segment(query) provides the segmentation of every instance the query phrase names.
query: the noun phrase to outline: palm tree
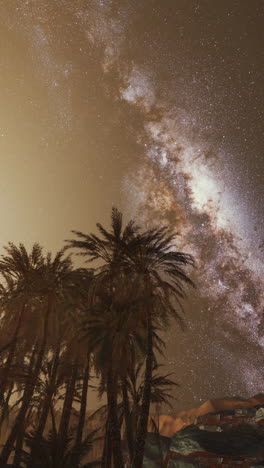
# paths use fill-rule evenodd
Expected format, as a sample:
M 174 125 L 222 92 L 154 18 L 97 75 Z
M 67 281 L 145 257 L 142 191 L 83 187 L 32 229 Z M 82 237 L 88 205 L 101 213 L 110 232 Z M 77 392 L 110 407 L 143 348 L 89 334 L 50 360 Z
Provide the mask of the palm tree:
M 104 373 L 107 392 L 109 416 L 108 419 L 114 461 L 116 468 L 123 468 L 124 464 L 121 448 L 121 440 L 117 414 L 116 410 L 117 404 L 117 376 L 114 364 L 113 346 L 115 345 L 118 334 L 113 325 L 116 321 L 117 303 L 119 299 L 116 294 L 121 290 L 117 286 L 117 278 L 121 279 L 120 272 L 120 258 L 123 254 L 123 246 L 131 240 L 137 231 L 137 229 L 132 221 L 122 230 L 122 215 L 113 207 L 112 214 L 111 232 L 106 231 L 99 222 L 97 226 L 103 238 L 101 238 L 93 234 L 87 235 L 77 231 L 72 231 L 77 235 L 78 239 L 67 241 L 68 247 L 77 248 L 80 250 L 79 254 L 88 257 L 88 261 L 100 260 L 104 264 L 97 269 L 93 283 L 92 298 L 94 302 L 101 305 L 104 309 L 104 315 L 103 324 L 96 322 L 97 317 L 93 317 L 90 324 L 96 331 L 96 342 L 90 342 L 90 350 L 98 348 L 99 343 L 103 344 L 99 352 L 96 356 L 96 360 L 99 369 Z M 107 340 L 102 340 L 103 335 Z M 90 338 L 92 336 L 90 326 Z M 108 358 L 112 353 L 112 359 Z
M 18 247 L 14 243 L 9 243 L 5 248 L 6 254 L 1 256 L 0 265 L 0 273 L 2 277 L 2 281 L 0 289 L 0 295 L 1 307 L 4 313 L 2 319 L 2 325 L 8 334 L 10 329 L 14 331 L 10 344 L 6 361 L 3 370 L 0 386 L 0 394 L 3 395 L 8 384 L 10 371 L 15 356 L 18 339 L 25 321 L 25 317 L 30 311 L 30 304 L 35 295 L 35 291 L 34 286 L 36 279 L 43 264 L 42 248 L 37 243 L 33 245 L 31 252 L 28 253 L 22 242 Z
M 126 382 L 127 391 L 129 398 L 131 401 L 131 413 L 135 412 L 135 418 L 136 422 L 133 428 L 137 428 L 137 422 L 142 401 L 144 386 L 144 378 L 142 381 L 142 370 L 144 363 L 143 361 L 139 361 L 139 362 L 135 364 L 134 368 L 129 370 L 128 375 Z M 156 407 L 165 404 L 172 408 L 170 400 L 175 400 L 175 398 L 170 392 L 173 387 L 178 387 L 178 384 L 174 381 L 169 378 L 172 374 L 162 374 L 156 373 L 152 375 L 151 404 L 155 405 Z M 158 370 L 163 365 L 156 364 L 153 370 L 154 372 Z M 134 429 L 134 435 L 136 435 L 136 431 Z M 141 379 L 139 382 L 139 377 Z
M 114 458 L 119 445 L 121 451 L 121 443 L 117 396 L 119 387 L 118 382 L 117 362 L 122 366 L 122 360 L 117 358 L 120 353 L 119 345 L 122 346 L 117 336 L 120 336 L 117 330 L 121 328 L 117 319 L 116 308 L 112 307 L 111 298 L 109 294 L 101 292 L 100 297 L 98 290 L 97 299 L 97 303 L 95 306 L 83 311 L 83 317 L 80 322 L 80 330 L 79 328 L 80 339 L 85 339 L 88 347 L 88 353 L 93 355 L 93 364 L 96 374 L 101 376 L 101 394 L 106 390 L 108 405 L 108 426 L 111 437 L 111 441 L 108 440 L 108 449 L 111 445 Z M 116 457 L 114 461 L 119 463 L 123 459 Z
M 60 303 L 64 295 L 68 285 L 72 283 L 72 277 L 73 271 L 70 257 L 64 257 L 64 249 L 57 253 L 53 259 L 50 253 L 46 255 L 41 263 L 40 268 L 38 268 L 37 275 L 33 276 L 33 281 L 30 282 L 29 291 L 31 292 L 33 287 L 33 294 L 37 299 L 38 309 L 41 313 L 39 318 L 42 323 L 40 327 L 41 331 L 41 336 L 39 341 L 36 361 L 31 382 L 30 381 L 25 390 L 20 408 L 0 457 L 0 463 L 6 463 L 12 450 L 13 445 L 19 432 L 22 431 L 24 418 L 25 419 L 41 369 L 45 353 L 47 350 L 50 322 L 53 314 L 56 309 L 56 305 Z M 29 277 L 31 281 L 32 279 L 31 269 Z
M 194 285 L 190 278 L 184 273 L 184 267 L 194 264 L 193 259 L 190 255 L 180 252 L 176 252 L 174 244 L 174 235 L 170 233 L 169 228 L 165 227 L 160 229 L 153 229 L 137 236 L 130 244 L 126 257 L 127 269 L 137 275 L 141 280 L 141 286 L 145 293 L 145 302 L 141 311 L 144 325 L 145 324 L 147 332 L 147 352 L 145 369 L 144 388 L 142 398 L 142 403 L 136 439 L 133 463 L 133 468 L 141 468 L 143 462 L 144 450 L 148 422 L 151 397 L 152 376 L 154 359 L 153 352 L 153 331 L 154 327 L 161 327 L 166 330 L 171 318 L 173 318 L 182 325 L 183 321 L 179 311 L 183 311 L 181 301 L 185 296 L 185 292 L 184 285 Z
M 46 437 L 41 437 L 38 448 L 38 451 L 35 458 L 35 466 L 42 468 L 73 468 L 73 461 L 75 447 L 72 445 L 73 437 L 72 430 L 68 436 L 60 459 L 58 459 L 57 455 L 60 448 L 60 441 L 58 435 L 53 431 L 49 431 Z M 81 460 L 89 453 L 94 443 L 101 438 L 97 436 L 97 429 L 89 433 L 84 439 L 81 444 L 77 447 L 80 459 Z M 78 467 L 83 468 L 91 468 L 100 466 L 99 460 L 86 463 L 79 463 Z M 30 456 L 27 452 L 23 450 L 21 460 L 26 466 L 30 466 Z M 34 438 L 30 434 L 26 434 L 26 444 L 31 449 Z
M 94 300 L 104 306 L 103 316 L 91 318 L 88 322 L 88 328 L 94 329 L 94 349 L 102 340 L 102 336 L 105 335 L 104 344 L 100 352 L 101 365 L 103 365 L 102 356 L 107 357 L 111 354 L 111 359 L 105 360 L 108 364 L 105 381 L 107 388 L 109 415 L 108 421 L 110 428 L 112 447 L 115 467 L 123 468 L 123 464 L 120 435 L 116 411 L 118 390 L 117 383 L 120 372 L 114 364 L 120 358 L 125 367 L 129 361 L 129 348 L 125 345 L 129 336 L 134 336 L 137 329 L 141 327 L 146 328 L 146 361 L 143 396 L 134 453 L 133 468 L 141 468 L 143 459 L 151 396 L 152 375 L 154 363 L 154 357 L 153 352 L 154 344 L 153 340 L 154 330 L 160 328 L 166 329 L 172 316 L 182 325 L 183 321 L 179 313 L 182 309 L 181 301 L 185 296 L 184 286 L 194 284 L 185 273 L 184 267 L 194 264 L 191 255 L 175 251 L 174 238 L 167 227 L 159 229 L 154 229 L 141 233 L 133 221 L 130 221 L 123 231 L 122 226 L 122 215 L 117 209 L 113 208 L 111 230 L 109 233 L 100 223 L 96 224 L 102 236 L 101 238 L 93 234 L 87 235 L 77 231 L 73 231 L 79 239 L 67 241 L 69 246 L 80 250 L 79 255 L 83 255 L 89 261 L 99 260 L 104 263 L 96 269 L 94 285 Z M 131 296 L 131 290 L 134 295 L 131 305 L 127 299 Z M 128 287 L 133 284 L 133 288 Z
M 76 432 L 76 436 L 73 457 L 73 468 L 78 467 L 80 456 L 78 449 L 82 444 L 84 428 L 86 412 L 87 404 L 87 397 L 89 378 L 90 374 L 91 358 L 89 351 L 86 356 L 86 362 L 82 378 L 82 388 L 80 406 L 79 418 Z
M 89 269 L 79 269 L 75 271 L 75 282 L 72 283 L 72 287 L 68 289 L 68 293 L 66 307 L 66 313 L 71 330 L 71 336 L 68 336 L 68 340 L 67 345 L 71 353 L 75 352 L 75 363 L 72 368 L 72 372 L 71 379 L 67 388 L 58 436 L 61 437 L 61 450 L 65 443 L 67 435 L 67 429 L 69 424 L 72 404 L 75 398 L 75 392 L 79 392 L 78 399 L 80 407 L 78 423 L 76 429 L 76 435 L 72 457 L 72 466 L 78 467 L 80 454 L 78 450 L 82 443 L 85 421 L 87 402 L 87 395 L 89 383 L 90 365 L 91 357 L 86 345 L 83 341 L 76 339 L 78 331 L 77 325 L 79 316 L 82 309 L 87 307 L 88 298 L 90 285 L 93 278 L 93 271 Z
M 39 394 L 40 404 L 42 408 L 41 412 L 32 441 L 31 448 L 30 466 L 34 466 L 39 446 L 47 420 L 49 411 L 52 407 L 52 398 L 58 393 L 61 386 L 66 382 L 66 390 L 61 419 L 57 435 L 58 442 L 57 447 L 58 452 L 56 457 L 60 460 L 67 440 L 72 407 L 75 396 L 78 381 L 82 378 L 82 373 L 81 369 L 85 366 L 84 373 L 79 423 L 77 429 L 75 445 L 79 448 L 82 441 L 83 430 L 85 419 L 89 372 L 87 365 L 88 355 L 86 360 L 85 357 L 88 351 L 76 339 L 76 319 L 79 313 L 79 309 L 86 303 L 87 292 L 92 276 L 92 271 L 84 269 L 76 269 L 68 273 L 65 278 L 65 288 L 62 295 L 56 303 L 55 312 L 53 319 L 53 326 L 49 333 L 49 342 L 51 342 L 53 357 L 51 366 L 48 362 L 48 379 L 44 388 L 43 405 Z M 77 464 L 78 456 L 78 452 L 76 448 L 75 458 Z M 75 363 L 72 362 L 72 355 L 75 354 Z M 74 459 L 72 463 L 74 467 Z
M 2 410 L 0 424 L 2 424 L 8 412 L 9 399 L 11 395 L 10 391 L 14 386 L 12 381 L 14 376 L 13 371 L 14 366 L 17 355 L 23 359 L 36 337 L 30 337 L 29 329 L 26 324 L 30 322 L 32 313 L 36 299 L 35 288 L 35 284 L 43 264 L 42 248 L 38 244 L 34 244 L 32 250 L 28 253 L 24 245 L 20 243 L 18 247 L 11 242 L 5 248 L 6 253 L 1 256 L 0 265 L 0 272 L 2 279 L 0 290 L 0 297 L 2 313 L 1 328 L 9 335 L 14 331 L 7 350 L 6 359 L 3 365 L 0 388 L 1 396 L 7 389 L 7 393 Z M 12 445 L 6 451 L 10 453 Z M 18 345 L 20 349 L 18 354 Z M 13 438 L 13 445 L 15 439 Z
M 124 411 L 125 433 L 129 454 L 130 462 L 132 463 L 134 452 L 134 447 L 138 423 L 144 388 L 144 380 L 139 380 L 142 376 L 142 371 L 144 363 L 142 358 L 137 360 L 132 348 L 131 350 L 131 360 L 127 369 L 127 376 L 122 378 L 122 383 L 121 388 Z M 170 399 L 175 399 L 169 392 L 173 386 L 178 386 L 177 383 L 170 379 L 171 374 L 164 375 L 156 373 L 152 375 L 151 392 L 150 403 L 156 405 L 166 404 L 171 406 Z M 160 354 L 161 351 L 160 346 L 157 346 L 156 341 L 156 335 L 155 332 L 153 337 L 156 348 Z M 161 366 L 155 360 L 153 371 L 158 370 Z M 155 420 L 151 418 L 152 424 L 156 424 Z M 158 343 L 161 344 L 165 347 L 165 343 Z
M 13 449 L 14 443 L 19 433 L 23 433 L 25 425 L 26 419 L 26 412 L 23 403 L 25 400 L 29 400 L 26 410 L 30 407 L 30 401 L 29 395 L 31 394 L 33 383 L 34 367 L 36 364 L 38 348 L 38 344 L 36 340 L 31 353 L 30 360 L 28 367 L 28 377 L 25 384 L 22 398 L 21 399 L 22 403 L 20 408 L 15 418 L 11 431 L 7 440 L 3 448 L 0 458 L 0 463 L 6 463 Z M 20 450 L 20 443 L 19 448 Z
M 46 308 L 44 312 L 44 322 L 42 346 L 39 355 L 39 360 L 40 366 L 37 373 L 39 373 L 48 341 L 48 336 L 53 334 L 49 332 L 51 318 L 53 318 L 53 329 L 55 323 L 60 322 L 59 313 L 62 308 L 62 314 L 73 293 L 75 293 L 78 282 L 83 282 L 83 269 L 78 269 L 74 270 L 72 264 L 70 256 L 64 257 L 65 248 L 56 253 L 54 260 L 49 252 L 46 256 L 39 286 L 39 293 L 44 305 L 46 301 Z M 56 339 L 55 364 L 53 371 L 50 390 L 44 403 L 42 412 L 32 446 L 31 458 L 31 462 L 34 466 L 34 461 L 38 450 L 38 446 L 46 424 L 48 411 L 50 406 L 55 384 L 58 367 L 58 362 L 64 337 L 62 331 Z M 75 380 L 74 375 L 78 373 L 76 364 L 72 382 L 71 380 L 71 390 L 68 388 L 67 398 L 64 407 L 68 408 L 63 411 L 63 421 L 60 426 L 59 435 L 63 446 L 67 436 L 68 425 L 72 399 L 72 392 L 74 392 Z M 65 319 L 63 320 L 64 326 L 68 325 Z M 66 333 L 68 333 L 67 340 L 69 339 L 69 326 Z M 38 374 L 35 375 L 37 380 Z
M 34 457 L 34 449 L 38 447 L 45 428 L 52 400 L 58 389 L 57 375 L 58 376 L 60 360 L 63 359 L 62 352 L 62 339 L 59 338 L 53 349 L 51 359 L 46 356 L 43 360 L 42 369 L 41 373 L 43 377 L 38 379 L 38 383 L 36 386 L 37 394 L 35 398 L 36 403 L 38 406 L 38 411 L 39 415 L 38 419 L 35 423 L 36 428 L 34 432 L 34 436 L 32 446 L 33 453 L 31 453 L 31 460 L 33 463 Z
M 37 449 L 34 455 L 34 463 L 32 466 L 32 457 L 33 447 L 36 442 L 36 430 L 25 433 L 26 443 L 30 450 L 30 453 L 22 451 L 21 458 L 28 468 L 38 466 L 45 468 L 49 466 L 53 468 L 80 467 L 87 468 L 100 465 L 99 461 L 95 461 L 85 464 L 81 464 L 82 460 L 89 452 L 93 443 L 102 438 L 97 435 L 98 429 L 86 433 L 79 444 L 76 443 L 76 435 L 78 431 L 79 421 L 76 425 L 73 419 L 73 424 L 69 425 L 69 419 L 72 407 L 72 394 L 75 402 L 78 397 L 79 399 L 78 389 L 76 393 L 75 379 L 73 377 L 74 370 L 71 362 L 70 351 L 66 346 L 65 351 L 61 356 L 59 369 L 57 377 L 55 393 L 50 404 L 50 411 L 52 427 L 45 435 L 42 434 L 38 439 Z M 63 409 L 58 429 L 55 419 L 56 415 L 61 412 L 56 410 L 56 406 L 59 401 L 63 401 Z M 47 376 L 49 381 L 53 366 L 49 366 L 49 361 L 46 369 L 49 375 Z M 48 394 L 49 385 L 45 385 L 45 378 L 42 392 Z M 36 401 L 37 406 L 42 397 L 38 393 Z M 63 427 L 63 440 L 60 432 Z M 86 419 L 93 419 L 93 414 Z M 67 425 L 67 429 L 65 431 L 65 425 Z M 65 385 L 65 394 L 63 391 Z
M 131 295 L 135 289 L 133 284 L 128 287 L 121 276 L 119 280 L 119 289 L 115 288 L 115 292 L 114 297 L 109 293 L 108 289 L 104 290 L 105 285 L 100 282 L 94 286 L 97 290 L 96 295 L 97 300 L 95 305 L 83 311 L 83 318 L 80 322 L 79 337 L 86 339 L 89 352 L 93 354 L 93 365 L 97 375 L 101 375 L 101 381 L 98 392 L 100 398 L 105 391 L 107 394 L 108 408 L 108 412 L 104 454 L 102 462 L 102 466 L 108 467 L 110 462 L 113 450 L 113 437 L 109 437 L 113 430 L 111 425 L 114 425 L 116 432 L 120 432 L 121 425 L 123 418 L 123 412 L 127 417 L 129 409 L 126 405 L 118 404 L 118 398 L 121 388 L 123 389 L 123 400 L 126 390 L 124 383 L 127 372 L 127 368 L 130 364 L 132 352 L 137 355 L 142 357 L 145 353 L 145 331 L 141 326 L 135 327 L 133 318 L 136 309 L 141 299 Z M 115 440 L 116 444 L 122 442 Z M 112 284 L 117 283 L 114 280 Z
M 78 358 L 79 357 L 75 356 L 69 366 L 69 376 L 67 381 L 66 390 L 62 412 L 58 433 L 58 461 L 61 457 L 67 440 L 72 406 L 74 400 L 76 383 L 78 374 Z

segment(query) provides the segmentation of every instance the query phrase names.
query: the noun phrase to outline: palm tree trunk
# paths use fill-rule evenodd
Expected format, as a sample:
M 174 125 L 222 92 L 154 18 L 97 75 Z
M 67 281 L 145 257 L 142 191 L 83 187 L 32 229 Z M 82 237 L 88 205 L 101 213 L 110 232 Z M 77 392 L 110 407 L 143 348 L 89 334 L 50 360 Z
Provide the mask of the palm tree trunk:
M 48 415 L 52 398 L 54 392 L 54 388 L 56 380 L 59 363 L 59 359 L 61 346 L 61 342 L 58 342 L 55 352 L 55 356 L 54 356 L 51 376 L 49 386 L 45 400 L 43 406 L 41 414 L 36 431 L 34 439 L 31 450 L 31 459 L 30 466 L 34 466 L 35 460 L 40 442 L 45 428 Z
M 129 453 L 131 463 L 133 459 L 134 444 L 133 435 L 132 423 L 130 415 L 130 411 L 129 400 L 128 396 L 126 380 L 122 378 L 122 393 L 124 410 L 125 420 L 126 435 Z
M 106 468 L 106 461 L 107 443 L 108 425 L 108 418 L 107 418 L 105 427 L 104 440 L 103 450 L 102 454 L 101 463 L 101 468 Z
M 87 401 L 88 384 L 89 380 L 90 362 L 90 354 L 88 354 L 87 357 L 85 369 L 83 378 L 83 382 L 81 400 L 79 419 L 78 424 L 76 437 L 75 444 L 76 449 L 76 453 L 74 457 L 74 461 L 73 465 L 77 467 L 78 467 L 79 460 L 78 449 L 82 441 L 86 413 Z
M 19 316 L 18 322 L 11 343 L 6 363 L 5 364 L 3 371 L 2 380 L 0 386 L 0 395 L 3 395 L 7 387 L 11 368 L 14 359 L 19 332 L 21 328 L 25 310 L 25 303 L 23 303 Z
M 138 427 L 133 461 L 132 468 L 142 468 L 144 454 L 145 442 L 147 434 L 147 430 L 149 414 L 151 391 L 152 381 L 153 359 L 153 350 L 152 329 L 151 312 L 152 311 L 148 310 L 147 317 L 147 353 L 145 373 L 143 395 L 142 401 L 141 412 Z
M 19 467 L 21 462 L 22 452 L 24 437 L 24 427 L 19 431 L 17 436 L 16 443 L 15 454 L 13 462 L 14 465 Z
M 32 376 L 33 372 L 35 359 L 37 351 L 37 343 L 33 349 L 31 356 L 29 367 L 29 380 L 24 391 L 22 403 L 17 416 L 12 427 L 11 431 L 3 448 L 0 458 L 0 463 L 5 464 L 7 463 L 15 442 L 17 436 L 19 431 L 23 432 L 22 431 L 24 424 L 25 417 L 34 391 L 34 384 Z
M 1 428 L 4 421 L 7 415 L 9 406 L 10 397 L 11 397 L 14 386 L 14 382 L 12 382 L 8 390 L 7 395 L 4 401 L 4 404 L 2 412 L 0 419 L 0 428 Z
M 114 382 L 114 378 L 112 369 L 110 364 L 110 369 L 108 370 L 107 381 L 107 399 L 109 415 L 109 427 L 114 465 L 115 468 L 124 468 L 124 464 L 122 451 L 121 446 L 121 439 L 119 423 L 117 413 L 117 393 L 116 382 Z
M 101 464 L 101 468 L 111 468 L 112 464 L 112 449 L 110 433 L 109 428 L 109 414 L 107 417 L 105 429 L 104 444 L 102 458 Z
M 55 417 L 54 410 L 52 403 L 52 400 L 50 403 L 50 410 L 52 425 L 52 430 L 54 437 L 57 437 L 57 430 L 56 421 Z
M 26 387 L 23 397 L 21 407 L 19 411 L 8 438 L 0 456 L 0 463 L 7 463 L 9 457 L 16 439 L 18 432 L 22 430 L 27 411 L 31 401 L 34 391 L 35 387 L 41 368 L 46 347 L 48 332 L 48 328 L 49 318 L 51 311 L 51 299 L 49 296 L 48 300 L 47 307 L 45 315 L 44 328 L 42 341 L 38 355 L 36 365 L 32 377 Z
M 62 461 L 67 440 L 68 434 L 68 430 L 70 419 L 74 397 L 75 387 L 77 377 L 78 369 L 78 361 L 76 358 L 73 364 L 70 377 L 67 385 L 62 414 L 58 434 L 58 440 L 59 440 L 57 456 L 58 464 Z

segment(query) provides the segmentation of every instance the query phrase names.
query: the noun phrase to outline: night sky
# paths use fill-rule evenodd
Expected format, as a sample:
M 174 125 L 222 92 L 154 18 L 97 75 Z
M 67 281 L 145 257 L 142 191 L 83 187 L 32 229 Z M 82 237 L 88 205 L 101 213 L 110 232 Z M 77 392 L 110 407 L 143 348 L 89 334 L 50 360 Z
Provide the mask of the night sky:
M 175 378 L 181 386 L 177 391 L 177 408 L 194 406 L 209 398 L 238 395 L 249 396 L 264 390 L 263 262 L 264 246 L 263 206 L 264 198 L 263 118 L 264 100 L 264 2 L 260 0 L 149 0 L 143 1 L 111 0 L 0 0 L 0 172 L 1 244 L 23 241 L 29 248 L 35 240 L 53 251 L 60 248 L 72 229 L 90 232 L 98 221 L 107 225 L 112 205 L 118 206 L 128 218 L 134 217 L 144 228 L 168 223 L 178 234 L 178 248 L 194 255 L 197 266 L 192 276 L 198 289 L 190 292 L 185 314 L 187 329 L 184 334 L 174 325 L 166 336 L 168 351 L 167 371 L 175 372 Z

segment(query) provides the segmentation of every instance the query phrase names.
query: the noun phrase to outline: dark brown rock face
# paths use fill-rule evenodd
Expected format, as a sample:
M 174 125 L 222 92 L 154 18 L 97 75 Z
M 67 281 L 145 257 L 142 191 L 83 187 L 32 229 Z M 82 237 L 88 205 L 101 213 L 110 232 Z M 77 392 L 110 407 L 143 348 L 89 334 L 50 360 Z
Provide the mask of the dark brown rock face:
M 264 467 L 264 405 L 257 405 L 253 407 L 244 407 L 232 409 L 216 411 L 198 416 L 192 424 L 175 433 L 172 437 L 167 438 L 166 444 L 169 448 L 165 457 L 161 459 L 161 453 L 165 451 L 159 452 L 159 460 L 157 452 L 157 442 L 151 442 L 151 436 L 146 448 L 146 467 L 162 466 L 168 468 L 189 467 L 212 468 L 220 467 L 233 468 L 239 467 L 242 468 Z

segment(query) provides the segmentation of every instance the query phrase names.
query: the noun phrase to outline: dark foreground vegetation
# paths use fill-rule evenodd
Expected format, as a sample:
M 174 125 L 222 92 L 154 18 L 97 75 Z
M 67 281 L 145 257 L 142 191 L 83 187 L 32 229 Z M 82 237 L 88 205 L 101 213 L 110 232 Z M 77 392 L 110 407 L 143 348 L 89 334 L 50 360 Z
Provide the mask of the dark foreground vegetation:
M 121 468 L 125 466 L 122 444 L 127 444 L 129 456 L 128 467 L 141 468 L 148 425 L 150 405 L 168 402 L 171 385 L 176 385 L 168 375 L 161 375 L 158 359 L 165 346 L 161 336 L 174 318 L 182 326 L 181 315 L 185 286 L 194 286 L 184 269 L 194 263 L 190 255 L 175 250 L 174 237 L 166 227 L 142 232 L 132 221 L 123 228 L 121 212 L 113 208 L 110 232 L 98 223 L 99 236 L 73 231 L 74 239 L 66 241 L 66 247 L 53 257 L 50 253 L 44 254 L 42 248 L 36 243 L 29 253 L 22 243 L 18 247 L 10 242 L 0 260 L 1 283 L 0 288 L 1 312 L 0 341 L 0 417 L 1 439 L 0 467 L 8 462 L 20 467 L 70 468 L 99 466 Z M 93 415 L 87 413 L 88 388 L 92 386 L 91 371 L 98 377 L 97 391 L 100 397 L 106 394 L 107 403 Z M 70 251 L 82 256 L 95 268 L 74 268 Z M 101 439 L 102 454 L 91 460 L 92 447 Z

